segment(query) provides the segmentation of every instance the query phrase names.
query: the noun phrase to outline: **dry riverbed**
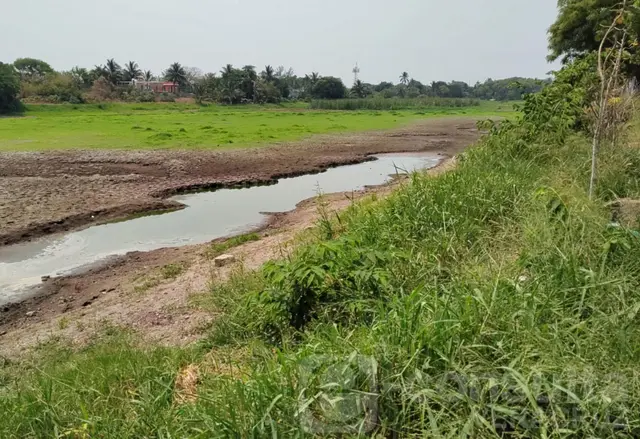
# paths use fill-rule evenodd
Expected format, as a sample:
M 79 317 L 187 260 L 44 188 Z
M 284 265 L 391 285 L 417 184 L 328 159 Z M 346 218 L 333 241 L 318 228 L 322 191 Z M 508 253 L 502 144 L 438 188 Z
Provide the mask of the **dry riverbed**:
M 194 151 L 106 151 L 50 153 L 0 153 L 0 245 L 17 242 L 50 233 L 74 229 L 146 211 L 178 207 L 163 199 L 170 195 L 198 187 L 221 187 L 268 181 L 279 177 L 319 171 L 332 166 L 363 161 L 372 153 L 428 151 L 451 157 L 479 138 L 474 119 L 447 118 L 426 120 L 398 130 L 352 135 L 320 136 L 298 144 L 285 144 L 257 149 L 229 150 L 218 152 Z M 0 354 L 9 355 L 52 337 L 64 337 L 82 344 L 106 324 L 124 325 L 140 331 L 150 340 L 170 344 L 182 344 L 196 339 L 215 316 L 194 306 L 188 299 L 194 294 L 206 291 L 211 280 L 224 281 L 232 270 L 258 268 L 267 260 L 279 257 L 292 246 L 297 237 L 317 220 L 317 206 L 313 200 L 306 200 L 291 212 L 272 216 L 269 223 L 260 233 L 260 240 L 247 243 L 230 250 L 239 262 L 218 269 L 207 255 L 208 244 L 129 254 L 106 262 L 81 274 L 46 281 L 36 298 L 0 309 Z M 340 211 L 352 202 L 350 193 L 328 195 L 328 209 Z M 358 192 L 356 198 L 375 192 L 383 195 L 397 183 Z M 430 172 L 440 172 L 447 167 L 445 163 Z

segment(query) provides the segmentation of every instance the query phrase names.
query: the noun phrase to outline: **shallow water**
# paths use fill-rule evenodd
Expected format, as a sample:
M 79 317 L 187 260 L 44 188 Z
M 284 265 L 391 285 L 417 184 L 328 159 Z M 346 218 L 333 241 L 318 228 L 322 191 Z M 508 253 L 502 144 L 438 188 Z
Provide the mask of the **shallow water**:
M 112 256 L 123 255 L 132 251 L 148 251 L 161 248 L 203 243 L 218 238 L 242 233 L 259 226 L 265 221 L 266 217 L 262 212 L 283 212 L 291 210 L 301 201 L 321 193 L 331 193 L 358 190 L 368 185 L 379 185 L 389 180 L 392 175 L 435 166 L 440 160 L 437 156 L 424 154 L 386 154 L 377 156 L 377 160 L 354 165 L 349 165 L 330 169 L 323 173 L 282 179 L 275 185 L 238 189 L 228 189 L 178 196 L 171 198 L 188 206 L 182 210 L 159 215 L 143 217 L 121 222 L 90 227 L 81 231 L 43 238 L 32 242 L 0 248 L 0 304 L 22 300 L 33 294 L 33 286 L 40 284 L 42 276 L 60 276 Z

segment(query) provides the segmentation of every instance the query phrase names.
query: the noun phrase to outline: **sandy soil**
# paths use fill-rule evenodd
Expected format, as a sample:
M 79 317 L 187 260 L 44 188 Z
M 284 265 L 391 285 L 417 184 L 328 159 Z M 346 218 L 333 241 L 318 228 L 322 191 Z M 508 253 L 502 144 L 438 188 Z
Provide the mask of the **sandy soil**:
M 93 221 L 146 209 L 153 203 L 164 203 L 158 198 L 197 185 L 216 185 L 268 179 L 318 170 L 338 164 L 364 160 L 367 154 L 406 151 L 435 151 L 451 158 L 479 137 L 472 119 L 443 119 L 426 121 L 400 130 L 356 135 L 316 138 L 298 145 L 276 146 L 258 150 L 236 150 L 212 153 L 198 152 L 92 152 L 29 154 L 5 154 L 0 161 L 0 187 L 11 196 L 0 201 L 2 230 L 13 224 L 12 231 L 3 234 L 6 243 L 56 230 L 87 225 L 87 217 Z M 257 269 L 268 260 L 280 257 L 290 249 L 300 233 L 313 225 L 317 218 L 316 200 L 302 201 L 294 211 L 273 216 L 269 225 L 260 231 L 261 239 L 229 250 L 239 261 L 228 267 L 216 268 L 206 254 L 209 244 L 134 253 L 105 263 L 82 274 L 47 281 L 36 298 L 0 309 L 0 355 L 14 355 L 52 337 L 62 337 L 80 345 L 106 325 L 126 326 L 139 331 L 150 341 L 168 344 L 182 344 L 196 340 L 216 316 L 193 306 L 188 299 L 194 294 L 208 291 L 210 281 L 223 282 L 234 269 Z M 328 195 L 328 209 L 338 211 L 353 203 L 354 193 Z M 402 181 L 370 189 L 355 194 L 356 199 L 373 192 L 384 196 Z M 161 271 L 168 264 L 185 268 L 176 278 L 162 278 Z M 27 209 L 30 195 L 46 201 L 42 208 Z M 446 159 L 433 173 L 444 172 L 453 162 Z M 67 219 L 83 216 L 84 220 L 76 222 Z M 48 217 L 60 222 L 54 227 Z

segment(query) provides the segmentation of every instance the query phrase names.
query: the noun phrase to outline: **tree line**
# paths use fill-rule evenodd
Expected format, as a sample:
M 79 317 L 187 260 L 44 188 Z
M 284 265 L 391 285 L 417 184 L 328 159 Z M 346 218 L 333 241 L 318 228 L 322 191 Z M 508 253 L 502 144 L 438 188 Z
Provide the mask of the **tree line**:
M 299 77 L 291 68 L 267 66 L 260 70 L 250 64 L 239 68 L 227 63 L 219 72 L 205 73 L 198 68 L 188 67 L 176 62 L 171 64 L 159 75 L 141 68 L 137 62 L 130 61 L 122 65 L 114 59 L 107 59 L 105 63 L 90 68 L 75 67 L 69 71 L 56 71 L 45 61 L 32 58 L 20 58 L 9 64 L 2 64 L 0 71 L 0 90 L 3 95 L 1 105 L 7 109 L 17 104 L 9 104 L 8 95 L 28 101 L 57 103 L 62 102 L 77 103 L 112 100 L 118 100 L 142 102 L 161 100 L 172 100 L 176 97 L 169 93 L 156 93 L 144 87 L 132 87 L 135 82 L 167 81 L 177 84 L 181 92 L 194 96 L 197 102 L 216 102 L 230 104 L 253 103 L 277 103 L 283 101 L 322 99 L 365 98 L 410 98 L 429 97 L 452 98 L 471 98 L 493 100 L 520 100 L 525 94 L 539 91 L 548 81 L 526 78 L 510 78 L 495 81 L 491 79 L 471 85 L 461 81 L 423 83 L 411 77 L 408 72 L 401 72 L 397 83 L 384 81 L 378 84 L 372 84 L 357 80 L 348 88 L 340 78 L 320 75 L 317 71 Z

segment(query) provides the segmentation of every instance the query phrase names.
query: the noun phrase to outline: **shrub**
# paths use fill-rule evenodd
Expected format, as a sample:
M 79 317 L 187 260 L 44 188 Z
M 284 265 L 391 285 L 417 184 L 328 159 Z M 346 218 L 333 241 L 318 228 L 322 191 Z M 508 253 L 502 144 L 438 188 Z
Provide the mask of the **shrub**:
M 116 96 L 115 90 L 112 84 L 104 77 L 99 77 L 93 84 L 90 90 L 87 95 L 88 100 L 95 102 L 100 102 L 114 99 Z
M 15 71 L 11 65 L 0 63 L 0 114 L 14 113 L 22 110 L 22 105 L 19 99 L 20 85 L 18 77 Z
M 162 92 L 164 93 L 159 94 L 156 99 L 160 102 L 175 102 L 176 98 L 176 96 L 174 94 L 170 93 Z
M 28 101 L 35 102 L 62 103 L 66 102 L 75 104 L 85 102 L 77 82 L 71 74 L 63 73 L 64 74 L 52 73 L 37 79 L 23 82 L 22 87 L 21 94 L 24 99 Z
M 154 92 L 147 90 L 142 90 L 134 88 L 130 88 L 125 91 L 121 94 L 121 99 L 127 102 L 139 102 L 137 103 L 146 102 L 155 102 L 156 96 Z
M 343 99 L 346 95 L 347 91 L 341 79 L 333 77 L 323 77 L 317 81 L 312 90 L 312 96 L 317 99 Z

